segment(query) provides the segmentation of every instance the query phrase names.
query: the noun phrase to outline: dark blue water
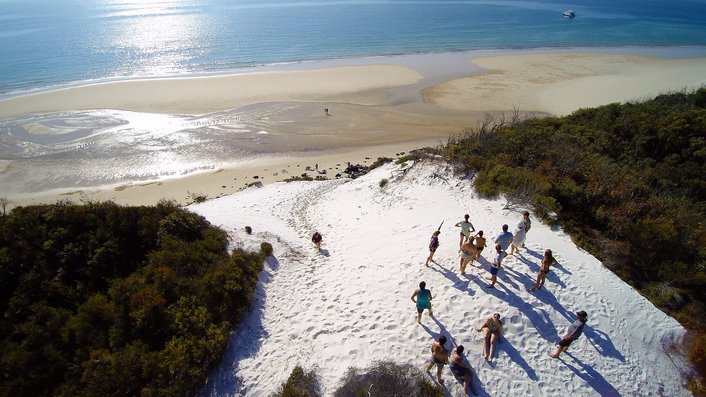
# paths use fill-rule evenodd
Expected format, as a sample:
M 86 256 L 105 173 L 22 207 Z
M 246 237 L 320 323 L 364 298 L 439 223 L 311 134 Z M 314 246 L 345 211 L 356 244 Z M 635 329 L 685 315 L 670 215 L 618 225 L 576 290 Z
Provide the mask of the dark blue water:
M 578 2 L 545 0 L 531 1 L 413 1 L 307 0 L 303 1 L 233 0 L 0 0 L 0 95 L 88 81 L 222 72 L 248 66 L 339 58 L 351 58 L 381 55 L 506 48 L 638 46 L 706 46 L 706 1 L 588 0 Z M 572 8 L 578 16 L 572 20 L 562 18 L 562 11 Z

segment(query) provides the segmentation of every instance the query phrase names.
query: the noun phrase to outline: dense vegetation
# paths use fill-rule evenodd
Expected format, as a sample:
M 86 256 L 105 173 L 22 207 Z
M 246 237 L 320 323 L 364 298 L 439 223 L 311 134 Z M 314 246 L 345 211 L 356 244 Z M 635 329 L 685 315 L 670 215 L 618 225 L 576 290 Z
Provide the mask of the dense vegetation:
M 391 361 L 376 361 L 366 368 L 362 369 L 352 367 L 348 369 L 346 373 L 339 381 L 339 385 L 333 393 L 333 397 L 360 397 L 364 396 L 373 397 L 405 396 L 414 397 L 443 397 L 444 389 L 432 383 L 428 374 L 424 374 L 421 370 L 410 364 L 401 365 Z M 295 366 L 289 377 L 271 397 L 317 397 L 321 396 L 318 376 L 315 371 L 305 372 L 301 366 Z
M 153 207 L 124 207 L 111 203 L 93 203 L 81 206 L 64 203 L 16 208 L 0 218 L 0 342 L 0 396 L 174 396 L 195 395 L 202 386 L 209 371 L 220 358 L 233 325 L 249 306 L 263 262 L 262 254 L 251 254 L 239 251 L 228 254 L 226 233 L 212 226 L 203 218 L 165 201 Z
M 475 176 L 475 187 L 484 196 L 506 195 L 509 205 L 528 201 L 542 217 L 557 222 L 569 232 L 577 243 L 602 260 L 612 270 L 692 331 L 689 356 L 702 374 L 706 374 L 706 207 L 706 88 L 694 92 L 663 95 L 645 103 L 613 104 L 597 108 L 580 110 L 567 117 L 523 120 L 489 116 L 486 122 L 451 139 L 441 152 L 455 163 L 459 171 Z

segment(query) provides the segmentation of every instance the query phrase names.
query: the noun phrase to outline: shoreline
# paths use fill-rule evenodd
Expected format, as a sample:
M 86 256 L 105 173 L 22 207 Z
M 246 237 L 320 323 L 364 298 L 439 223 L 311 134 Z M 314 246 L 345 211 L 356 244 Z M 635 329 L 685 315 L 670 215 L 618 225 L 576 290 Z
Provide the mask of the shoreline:
M 634 53 L 646 48 L 623 48 L 625 53 L 601 53 L 596 50 L 567 52 L 556 50 L 512 51 L 484 50 L 481 57 L 471 57 L 468 52 L 367 58 L 370 64 L 353 63 L 343 60 L 307 65 L 314 68 L 261 71 L 231 75 L 124 81 L 69 88 L 0 100 L 0 121 L 22 123 L 22 115 L 100 109 L 116 109 L 147 113 L 206 115 L 256 105 L 289 107 L 297 110 L 266 115 L 267 124 L 281 140 L 261 153 L 243 158 L 231 167 L 150 182 L 125 183 L 108 187 L 68 188 L 39 193 L 9 195 L 15 206 L 66 200 L 113 200 L 120 204 L 151 204 L 165 197 L 185 204 L 193 193 L 216 197 L 237 191 L 255 175 L 264 184 L 301 174 L 288 172 L 317 164 L 333 171 L 345 161 L 364 164 L 365 158 L 392 157 L 397 153 L 440 143 L 467 127 L 473 127 L 489 112 L 512 112 L 516 110 L 541 115 L 564 115 L 581 108 L 647 98 L 664 92 L 698 88 L 706 84 L 706 48 L 689 49 L 695 57 L 681 58 L 667 56 L 679 54 L 684 48 L 660 48 L 664 57 Z M 292 139 L 312 144 L 306 151 L 288 146 Z M 332 108 L 334 117 L 323 117 L 323 108 Z

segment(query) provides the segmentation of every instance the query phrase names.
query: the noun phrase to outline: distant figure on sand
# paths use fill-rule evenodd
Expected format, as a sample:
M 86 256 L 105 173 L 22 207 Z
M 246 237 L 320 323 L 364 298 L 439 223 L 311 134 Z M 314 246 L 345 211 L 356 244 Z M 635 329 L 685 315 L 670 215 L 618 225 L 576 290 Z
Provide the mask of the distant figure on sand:
M 489 362 L 493 360 L 495 343 L 502 337 L 502 324 L 499 313 L 495 313 L 485 321 L 481 327 L 476 331 L 483 332 L 483 357 Z
M 535 283 L 529 291 L 535 291 L 542 288 L 545 282 L 546 275 L 550 272 L 550 267 L 558 263 L 553 256 L 551 249 L 547 249 L 541 262 L 540 269 Z
M 565 336 L 558 342 L 556 350 L 553 354 L 551 353 L 548 355 L 553 358 L 558 358 L 560 354 L 568 349 L 572 342 L 576 340 L 583 332 L 584 326 L 587 320 L 587 313 L 584 311 L 580 311 L 576 313 L 578 318 L 575 322 L 570 325 Z
M 478 394 L 473 383 L 473 371 L 471 367 L 465 363 L 463 356 L 464 349 L 464 345 L 459 345 L 451 356 L 449 366 L 450 370 L 455 376 L 463 381 L 464 393 L 468 396 L 471 396 L 468 393 L 469 387 L 474 396 Z
M 509 225 L 505 224 L 502 227 L 502 231 L 496 238 L 494 242 L 501 245 L 501 247 L 502 251 L 506 251 L 508 247 L 509 247 L 513 240 L 513 235 L 508 230 L 508 226 Z
M 461 252 L 460 265 L 460 271 L 462 275 L 465 275 L 465 270 L 468 264 L 474 260 L 477 256 L 477 250 L 476 246 L 472 242 L 470 238 L 463 242 L 459 252 Z
M 463 245 L 464 241 L 468 241 L 470 238 L 470 233 L 475 231 L 474 227 L 469 220 L 469 215 L 465 213 L 464 217 L 464 221 L 458 222 L 455 226 L 461 228 L 460 235 L 459 249 Z
M 429 250 L 430 252 L 425 264 L 427 266 L 429 266 L 429 262 L 431 261 L 435 263 L 433 260 L 433 256 L 435 252 L 439 245 L 439 241 L 438 237 L 440 233 L 439 229 L 433 233 L 433 234 L 430 240 L 429 246 Z
M 330 116 L 329 109 L 327 108 L 324 109 L 325 115 L 326 116 Z
M 426 369 L 427 373 L 431 371 L 432 367 L 436 365 L 437 369 L 437 380 L 439 383 L 443 383 L 441 376 L 443 365 L 448 363 L 448 352 L 444 346 L 447 340 L 445 336 L 441 335 L 438 340 L 433 342 L 431 348 L 431 359 Z
M 315 245 L 318 251 L 319 250 L 321 249 L 322 236 L 319 232 L 315 232 L 312 237 L 312 241 Z
M 481 230 L 475 235 L 474 240 L 474 244 L 476 247 L 476 251 L 477 251 L 476 255 L 475 260 L 478 260 L 483 250 L 487 245 L 486 240 L 487 239 L 483 237 L 483 231 Z
M 489 277 L 492 283 L 486 287 L 490 288 L 494 288 L 497 279 L 497 275 L 501 267 L 502 261 L 508 254 L 502 250 L 502 246 L 499 243 L 495 245 L 496 251 L 496 255 L 490 268 L 491 277 Z
M 524 228 L 525 234 L 528 233 L 531 228 L 531 221 L 529 217 L 530 216 L 529 212 L 525 211 L 523 214 L 523 218 L 522 223 L 523 221 L 525 226 Z M 524 243 L 520 245 L 524 248 Z
M 510 247 L 511 249 L 510 255 L 514 255 L 515 251 L 519 252 L 519 247 L 524 247 L 524 243 L 526 239 L 526 235 L 525 224 L 523 221 L 518 222 L 518 223 L 514 233 Z
M 431 304 L 432 296 L 430 290 L 426 289 L 426 284 L 423 280 L 419 285 L 419 289 L 415 290 L 412 296 L 411 295 L 411 300 L 416 303 L 417 311 L 417 322 L 420 323 L 423 310 L 428 309 L 429 316 L 433 317 L 432 308 Z

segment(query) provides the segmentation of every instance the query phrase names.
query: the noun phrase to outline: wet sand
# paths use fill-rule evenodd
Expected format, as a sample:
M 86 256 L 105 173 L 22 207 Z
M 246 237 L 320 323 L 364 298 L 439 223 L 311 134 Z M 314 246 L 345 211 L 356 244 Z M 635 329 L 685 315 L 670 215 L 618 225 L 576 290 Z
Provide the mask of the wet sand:
M 278 110 L 267 115 L 267 124 L 282 137 L 262 154 L 241 159 L 233 167 L 150 183 L 132 183 L 73 191 L 68 189 L 8 197 L 17 205 L 66 200 L 113 200 L 122 204 L 151 204 L 161 199 L 172 199 L 185 204 L 197 196 L 215 197 L 239 190 L 253 182 L 270 183 L 303 173 L 306 166 L 318 165 L 331 177 L 345 168 L 345 162 L 368 164 L 381 156 L 392 157 L 415 148 L 441 144 L 450 136 L 476 124 L 488 112 L 522 112 L 563 115 L 583 107 L 645 99 L 662 93 L 698 88 L 706 83 L 706 58 L 664 59 L 652 56 L 609 54 L 582 54 L 529 52 L 517 54 L 470 58 L 467 54 L 432 54 L 413 57 L 410 61 L 384 63 L 393 58 L 377 58 L 374 64 L 355 64 L 304 70 L 272 71 L 221 76 L 113 82 L 40 93 L 0 101 L 0 118 L 32 113 L 108 108 L 157 113 L 202 115 L 245 106 L 261 106 Z M 291 144 L 299 139 L 304 145 Z

